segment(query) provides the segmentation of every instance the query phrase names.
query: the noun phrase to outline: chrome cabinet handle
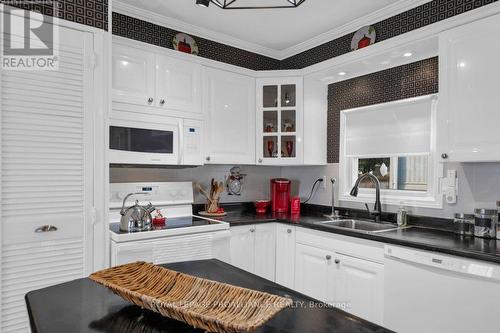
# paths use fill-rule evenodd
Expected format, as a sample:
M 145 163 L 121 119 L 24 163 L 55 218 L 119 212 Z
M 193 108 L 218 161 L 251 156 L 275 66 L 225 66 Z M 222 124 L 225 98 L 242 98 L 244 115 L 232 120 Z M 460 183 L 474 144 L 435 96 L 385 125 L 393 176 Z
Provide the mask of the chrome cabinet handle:
M 331 260 L 332 256 L 331 258 L 331 255 L 326 255 L 326 260 Z
M 41 233 L 54 232 L 58 230 L 58 228 L 54 226 L 50 225 L 45 225 L 40 227 L 36 229 L 35 228 L 35 233 Z
M 447 153 L 444 153 L 440 156 L 444 159 L 447 159 L 449 157 Z
M 210 161 L 211 160 L 210 156 L 207 156 L 206 159 L 206 161 Z
M 165 99 L 161 99 L 160 101 L 160 105 L 162 105 L 162 107 L 165 103 L 166 102 Z
M 258 162 L 261 163 L 263 162 L 263 159 L 258 159 Z
M 253 232 L 251 233 L 255 232 L 255 230 L 253 227 L 251 230 L 250 228 L 250 232 Z
M 335 264 L 340 264 L 340 259 L 335 259 L 334 263 L 335 261 Z
M 287 229 L 287 233 L 290 234 L 292 233 L 292 230 L 291 229 Z
M 148 104 L 152 104 L 154 100 L 152 97 L 149 97 L 148 100 Z

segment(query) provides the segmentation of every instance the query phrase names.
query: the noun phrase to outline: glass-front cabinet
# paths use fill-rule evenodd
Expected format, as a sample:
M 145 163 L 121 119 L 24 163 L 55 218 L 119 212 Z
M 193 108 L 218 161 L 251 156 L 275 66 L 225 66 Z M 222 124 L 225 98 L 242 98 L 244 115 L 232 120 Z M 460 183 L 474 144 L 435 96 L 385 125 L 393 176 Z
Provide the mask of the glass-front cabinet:
M 261 79 L 257 80 L 257 117 L 256 121 L 257 127 L 257 141 L 256 146 L 257 165 L 290 165 L 302 163 L 303 106 L 303 87 L 302 78 L 294 77 L 285 77 L 274 79 Z

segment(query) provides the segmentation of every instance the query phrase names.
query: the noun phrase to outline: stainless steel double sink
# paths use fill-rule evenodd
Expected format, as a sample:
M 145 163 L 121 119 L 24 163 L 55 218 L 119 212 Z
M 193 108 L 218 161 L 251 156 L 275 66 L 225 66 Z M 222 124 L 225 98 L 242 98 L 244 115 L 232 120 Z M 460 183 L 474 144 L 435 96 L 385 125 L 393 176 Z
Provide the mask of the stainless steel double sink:
M 316 224 L 320 224 L 324 226 L 333 228 L 338 229 L 345 229 L 362 232 L 373 233 L 379 233 L 397 230 L 399 229 L 396 225 L 389 223 L 379 223 L 367 221 L 352 219 L 339 219 L 335 220 L 331 220 L 319 222 L 316 222 Z

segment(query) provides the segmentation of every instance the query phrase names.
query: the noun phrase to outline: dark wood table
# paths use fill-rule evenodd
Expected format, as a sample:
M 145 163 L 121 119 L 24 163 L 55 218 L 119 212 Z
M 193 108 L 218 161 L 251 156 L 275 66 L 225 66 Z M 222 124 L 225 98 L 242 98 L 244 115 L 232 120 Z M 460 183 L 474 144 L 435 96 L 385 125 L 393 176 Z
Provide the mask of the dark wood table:
M 124 300 L 106 288 L 86 278 L 77 280 L 28 293 L 26 299 L 32 331 L 36 333 L 83 332 L 101 332 L 122 333 L 129 332 L 152 333 L 160 332 L 195 333 L 203 332 L 180 322 L 163 317 L 153 312 L 142 309 Z M 295 301 L 295 305 L 282 311 L 255 332 L 278 332 L 323 333 L 327 332 L 344 333 L 385 333 L 391 331 L 351 315 L 338 309 L 331 308 L 301 294 L 217 260 L 205 260 L 163 265 L 168 268 L 195 276 L 283 296 L 289 296 Z

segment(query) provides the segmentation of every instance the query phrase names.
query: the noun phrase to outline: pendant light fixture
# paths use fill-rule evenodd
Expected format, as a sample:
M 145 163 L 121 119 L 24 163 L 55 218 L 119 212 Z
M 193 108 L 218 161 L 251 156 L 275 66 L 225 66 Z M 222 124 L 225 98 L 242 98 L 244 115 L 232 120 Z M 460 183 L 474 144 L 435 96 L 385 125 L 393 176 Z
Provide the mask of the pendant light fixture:
M 202 7 L 209 7 L 210 1 L 211 0 L 196 0 L 196 4 Z
M 276 0 L 272 1 L 276 4 L 263 4 L 266 1 L 261 1 L 262 4 L 256 4 L 254 0 L 196 0 L 196 4 L 204 7 L 208 7 L 210 2 L 214 3 L 217 6 L 222 9 L 266 9 L 289 8 L 295 8 L 302 4 L 306 0 Z

